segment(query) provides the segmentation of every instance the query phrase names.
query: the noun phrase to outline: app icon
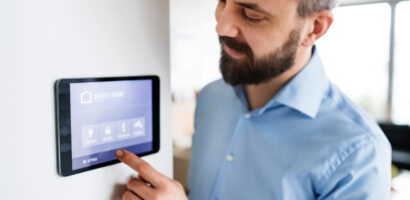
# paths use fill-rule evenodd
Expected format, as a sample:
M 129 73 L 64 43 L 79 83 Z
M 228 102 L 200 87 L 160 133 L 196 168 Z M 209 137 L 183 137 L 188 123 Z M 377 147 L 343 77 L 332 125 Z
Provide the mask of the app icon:
M 122 120 L 117 122 L 117 138 L 118 140 L 125 139 L 131 137 L 131 121 L 129 120 Z
M 111 127 L 110 126 L 106 126 L 105 131 L 105 135 L 107 135 L 111 134 Z
M 98 138 L 99 140 L 98 133 L 99 127 L 95 125 L 92 125 L 88 126 L 83 126 L 82 129 L 82 147 L 87 147 L 91 146 L 98 145 Z
M 124 122 L 122 123 L 121 124 L 121 132 L 126 132 L 126 123 Z
M 106 143 L 115 141 L 115 133 L 114 131 L 115 123 L 105 123 L 100 125 L 100 142 L 102 143 Z
M 145 118 L 141 117 L 143 118 L 136 118 L 131 120 L 132 122 L 132 136 L 137 137 L 146 135 L 145 134 Z
M 89 138 L 92 138 L 94 133 L 94 130 L 93 129 L 89 129 L 88 132 Z

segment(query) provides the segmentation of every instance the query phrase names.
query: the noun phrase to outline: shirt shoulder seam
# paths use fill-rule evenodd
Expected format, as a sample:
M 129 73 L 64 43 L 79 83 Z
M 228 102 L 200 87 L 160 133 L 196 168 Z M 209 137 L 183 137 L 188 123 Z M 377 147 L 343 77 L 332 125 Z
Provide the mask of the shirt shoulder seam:
M 372 137 L 368 135 L 354 142 L 338 154 L 335 160 L 331 162 L 331 163 L 327 169 L 322 173 L 318 182 L 318 186 L 322 189 L 326 184 L 324 183 L 329 180 L 332 176 L 335 173 L 345 160 L 346 160 L 352 155 L 360 149 L 372 144 L 372 140 L 374 142 L 375 138 Z

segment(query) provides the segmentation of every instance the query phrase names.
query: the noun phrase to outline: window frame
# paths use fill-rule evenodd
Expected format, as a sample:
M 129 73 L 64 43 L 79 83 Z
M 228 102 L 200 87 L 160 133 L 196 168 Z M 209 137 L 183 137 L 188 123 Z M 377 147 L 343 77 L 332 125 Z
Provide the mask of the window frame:
M 366 5 L 380 3 L 387 3 L 390 7 L 391 11 L 390 33 L 389 59 L 388 68 L 388 86 L 386 106 L 385 111 L 386 109 L 385 118 L 385 122 L 392 123 L 393 111 L 393 96 L 394 78 L 396 47 L 395 48 L 396 34 L 396 15 L 397 5 L 402 2 L 408 1 L 410 0 L 346 0 L 340 3 L 340 7 L 355 6 L 362 5 Z

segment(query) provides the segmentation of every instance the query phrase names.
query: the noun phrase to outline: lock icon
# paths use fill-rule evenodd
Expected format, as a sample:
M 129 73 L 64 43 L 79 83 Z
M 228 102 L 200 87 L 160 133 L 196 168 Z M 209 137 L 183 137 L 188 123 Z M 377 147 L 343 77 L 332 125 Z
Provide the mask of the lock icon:
M 111 134 L 111 130 L 110 126 L 106 126 L 105 131 L 106 136 L 107 135 Z

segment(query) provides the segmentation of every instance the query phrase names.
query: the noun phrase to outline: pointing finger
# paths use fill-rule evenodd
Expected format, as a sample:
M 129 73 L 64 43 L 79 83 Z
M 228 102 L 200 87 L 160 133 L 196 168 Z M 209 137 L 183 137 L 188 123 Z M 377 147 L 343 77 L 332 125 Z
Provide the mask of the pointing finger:
M 152 185 L 152 186 L 156 188 L 161 186 L 165 181 L 169 180 L 163 175 L 157 171 L 150 165 L 145 161 L 140 158 L 134 154 L 128 151 L 124 150 L 118 150 L 115 154 L 118 159 L 132 168 L 139 173 L 139 177 L 140 177 Z

